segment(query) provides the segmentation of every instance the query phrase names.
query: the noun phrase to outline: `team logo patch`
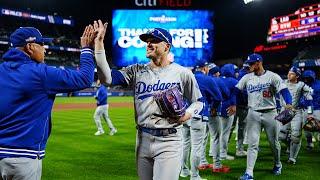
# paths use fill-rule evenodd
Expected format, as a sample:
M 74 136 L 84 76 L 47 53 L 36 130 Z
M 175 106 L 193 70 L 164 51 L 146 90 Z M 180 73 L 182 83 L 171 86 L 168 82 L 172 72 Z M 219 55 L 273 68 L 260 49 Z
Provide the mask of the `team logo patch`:
M 269 89 L 271 87 L 271 83 L 264 83 L 266 84 L 261 84 L 253 85 L 249 84 L 251 85 L 248 85 L 247 90 L 249 93 L 257 92 L 261 92 L 262 90 Z
M 141 99 L 141 100 L 152 96 L 156 91 L 160 91 L 171 88 L 171 87 L 178 86 L 178 87 L 181 92 L 181 88 L 180 83 L 174 82 L 170 82 L 164 83 L 166 82 L 162 82 L 159 80 L 154 84 L 147 84 L 144 82 L 140 82 L 142 81 L 137 82 L 135 88 L 135 95 L 139 98 L 137 99 Z

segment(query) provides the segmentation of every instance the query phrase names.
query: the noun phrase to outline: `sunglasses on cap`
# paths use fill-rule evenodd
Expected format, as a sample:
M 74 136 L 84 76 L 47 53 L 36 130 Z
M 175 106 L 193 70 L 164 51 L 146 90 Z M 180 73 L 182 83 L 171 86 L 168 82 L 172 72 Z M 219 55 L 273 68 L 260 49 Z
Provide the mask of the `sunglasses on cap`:
M 167 43 L 169 43 L 169 39 L 159 30 L 158 29 L 154 29 L 152 30 L 154 35 L 158 37 L 161 37 L 159 38 L 163 40 Z
M 145 41 L 148 42 L 149 42 L 153 44 L 157 44 L 161 42 L 162 42 L 162 40 L 157 38 L 149 38 Z

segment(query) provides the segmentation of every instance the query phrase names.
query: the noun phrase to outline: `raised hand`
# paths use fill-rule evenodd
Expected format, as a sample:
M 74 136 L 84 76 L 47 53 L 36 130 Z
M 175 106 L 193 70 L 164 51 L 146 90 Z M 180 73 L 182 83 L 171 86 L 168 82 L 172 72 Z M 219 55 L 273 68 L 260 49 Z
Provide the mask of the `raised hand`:
M 101 20 L 97 20 L 99 21 L 94 21 L 94 22 L 93 26 L 95 31 L 97 34 L 96 39 L 95 37 L 95 42 L 101 42 L 101 41 L 103 42 L 105 35 L 108 23 L 107 22 L 103 24 Z
M 94 40 L 96 37 L 96 33 L 92 25 L 87 25 L 81 37 L 80 36 L 80 40 L 81 48 L 87 47 L 94 48 Z

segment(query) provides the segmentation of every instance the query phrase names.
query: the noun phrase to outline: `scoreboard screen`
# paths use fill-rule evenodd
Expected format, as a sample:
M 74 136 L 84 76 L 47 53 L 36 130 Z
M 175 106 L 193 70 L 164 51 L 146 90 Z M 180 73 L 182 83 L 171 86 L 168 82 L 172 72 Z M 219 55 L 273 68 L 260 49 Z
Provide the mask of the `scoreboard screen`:
M 158 27 L 167 29 L 173 38 L 172 46 L 169 56 L 173 61 L 183 66 L 189 67 L 193 67 L 200 61 L 212 61 L 214 41 L 213 32 L 214 28 L 213 21 L 213 12 L 206 10 L 137 10 L 119 9 L 113 11 L 112 26 L 113 33 L 112 40 L 112 57 L 114 66 L 122 67 L 137 63 L 142 64 L 150 62 L 150 61 L 146 56 L 146 43 L 139 40 L 139 35 L 146 32 L 151 29 Z
M 318 35 L 320 34 L 320 2 L 319 4 L 315 4 L 298 9 L 295 13 L 288 15 L 279 17 L 275 17 L 271 19 L 270 26 L 268 33 L 267 42 L 271 43 L 272 42 L 284 41 L 287 40 L 301 38 Z

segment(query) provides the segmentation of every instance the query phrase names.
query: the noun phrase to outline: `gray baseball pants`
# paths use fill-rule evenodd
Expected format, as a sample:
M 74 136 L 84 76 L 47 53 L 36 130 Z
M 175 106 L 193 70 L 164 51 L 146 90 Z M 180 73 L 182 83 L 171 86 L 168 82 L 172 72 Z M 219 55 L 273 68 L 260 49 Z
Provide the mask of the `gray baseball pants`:
M 220 117 L 219 120 L 221 123 L 221 130 L 220 139 L 221 137 L 220 154 L 221 156 L 219 157 L 225 157 L 227 156 L 228 148 L 229 138 L 231 130 L 231 127 L 233 123 L 234 119 L 234 115 L 226 117 Z
M 190 174 L 189 163 L 190 158 L 191 142 L 190 127 L 190 123 L 188 122 L 189 123 L 184 123 L 182 127 L 183 141 L 183 151 L 182 166 L 181 173 L 186 175 Z M 189 121 L 191 121 L 190 119 Z
M 191 122 L 191 158 L 190 156 L 191 164 L 191 179 L 198 179 L 200 178 L 199 173 L 199 171 L 197 167 L 200 165 L 200 161 L 201 159 L 203 142 L 205 134 L 206 122 L 201 122 L 203 121 L 199 120 L 192 119 Z
M 280 155 L 281 147 L 278 139 L 279 133 L 279 123 L 274 118 L 277 114 L 277 113 L 276 109 L 266 112 L 263 113 L 255 111 L 251 109 L 249 109 L 247 119 L 247 125 L 248 145 L 247 163 L 247 167 L 246 172 L 252 175 L 253 175 L 253 171 L 257 157 L 261 130 L 263 126 L 264 127 L 274 158 L 274 164 L 277 166 L 281 166 Z
M 209 120 L 208 125 L 211 137 L 211 138 L 213 141 L 212 151 L 213 159 L 213 164 L 215 168 L 219 168 L 221 167 L 220 154 L 220 143 L 221 125 L 221 121 L 219 120 L 219 116 L 214 116 L 216 117 L 209 117 Z
M 5 158 L 0 160 L 0 174 L 1 172 L 0 180 L 39 180 L 41 179 L 42 167 L 42 159 L 21 158 Z
M 166 136 L 154 136 L 148 133 L 137 131 L 136 144 L 136 159 L 138 175 L 141 180 L 178 180 L 181 168 L 181 164 L 183 151 L 182 136 L 182 131 L 179 127 L 176 134 L 170 134 Z

